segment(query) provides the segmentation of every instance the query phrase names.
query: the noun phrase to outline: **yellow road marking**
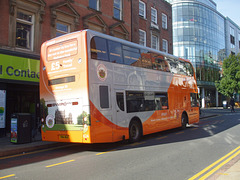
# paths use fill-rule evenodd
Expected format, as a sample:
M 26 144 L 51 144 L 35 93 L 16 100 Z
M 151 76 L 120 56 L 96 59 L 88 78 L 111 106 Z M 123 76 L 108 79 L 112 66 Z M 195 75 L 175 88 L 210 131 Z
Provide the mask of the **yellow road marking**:
M 235 157 L 240 154 L 240 151 L 238 151 L 238 152 L 231 156 L 226 160 L 220 164 L 212 170 L 210 171 L 202 177 L 198 180 L 203 180 L 210 176 L 211 175 L 218 170 L 223 166 L 226 164 Z
M 15 174 L 10 174 L 12 175 L 8 175 L 6 176 L 0 177 L 0 179 L 5 179 L 6 178 L 15 176 Z
M 34 154 L 47 151 L 52 150 L 59 149 L 70 146 L 73 146 L 75 144 L 69 144 L 71 145 L 61 146 L 55 147 L 41 150 L 30 152 L 22 154 L 18 154 L 10 156 L 2 157 L 0 157 L 0 160 L 5 159 L 7 159 L 15 157 L 23 156 L 27 155 Z
M 108 151 L 99 153 L 95 155 L 100 155 L 108 153 L 114 151 L 116 151 L 116 149 L 115 149 Z
M 177 135 L 185 133 L 183 132 L 179 132 L 175 134 L 177 134 Z
M 76 160 L 70 160 L 68 161 L 67 161 L 59 163 L 46 166 L 47 168 L 60 165 L 68 163 L 75 161 Z
M 218 173 L 218 175 L 222 175 L 226 176 L 230 174 L 226 173 Z
M 187 180 L 193 180 L 197 178 L 209 170 L 222 161 L 228 157 L 230 157 L 218 166 L 208 173 L 207 172 L 208 176 L 204 175 L 206 176 L 204 176 L 205 178 L 209 176 L 217 170 L 232 159 L 233 158 L 239 154 L 240 154 L 240 151 L 236 153 L 235 155 L 234 153 L 240 149 L 240 146 L 238 147 L 229 153 L 218 160 L 201 171 L 192 177 Z M 231 156 L 233 153 L 234 155 L 232 156 Z M 211 171 L 211 174 L 210 173 Z
M 140 145 L 146 143 L 145 141 L 141 142 L 137 142 L 129 145 L 130 146 L 135 146 Z
M 199 128 L 195 128 L 191 129 L 191 131 L 194 131 L 198 129 Z
M 167 138 L 167 136 L 165 136 L 157 138 L 159 140 Z

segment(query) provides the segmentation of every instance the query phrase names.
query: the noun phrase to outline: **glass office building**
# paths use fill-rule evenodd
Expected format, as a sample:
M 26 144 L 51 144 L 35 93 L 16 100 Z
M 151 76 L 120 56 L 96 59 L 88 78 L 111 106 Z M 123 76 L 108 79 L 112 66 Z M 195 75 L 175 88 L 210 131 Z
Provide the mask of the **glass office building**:
M 201 107 L 214 106 L 220 106 L 222 102 L 221 97 L 216 90 L 215 85 L 215 81 L 220 79 L 221 73 L 221 68 L 223 60 L 225 57 L 225 34 L 224 23 L 225 17 L 220 14 L 216 9 L 216 4 L 211 0 L 166 0 L 172 4 L 172 10 L 173 14 L 172 18 L 173 26 L 173 51 L 174 55 L 187 59 L 191 61 L 195 68 L 198 85 L 200 93 L 201 103 Z

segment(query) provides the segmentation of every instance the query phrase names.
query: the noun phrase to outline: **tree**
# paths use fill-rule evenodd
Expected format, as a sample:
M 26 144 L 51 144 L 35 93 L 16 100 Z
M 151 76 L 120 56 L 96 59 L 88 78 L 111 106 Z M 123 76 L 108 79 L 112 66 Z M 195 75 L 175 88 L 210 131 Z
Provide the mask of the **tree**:
M 221 80 L 215 82 L 217 89 L 219 92 L 228 97 L 232 97 L 234 93 L 240 93 L 240 54 L 236 55 L 230 55 L 228 58 L 224 59 L 222 68 L 223 70 L 223 76 L 221 79 Z

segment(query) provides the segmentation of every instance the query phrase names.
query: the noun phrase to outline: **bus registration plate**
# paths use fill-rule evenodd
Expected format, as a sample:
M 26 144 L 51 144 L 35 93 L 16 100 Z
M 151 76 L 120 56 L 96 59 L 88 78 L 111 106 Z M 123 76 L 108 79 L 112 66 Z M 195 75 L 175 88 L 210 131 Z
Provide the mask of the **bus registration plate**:
M 59 135 L 59 139 L 69 139 L 69 135 Z

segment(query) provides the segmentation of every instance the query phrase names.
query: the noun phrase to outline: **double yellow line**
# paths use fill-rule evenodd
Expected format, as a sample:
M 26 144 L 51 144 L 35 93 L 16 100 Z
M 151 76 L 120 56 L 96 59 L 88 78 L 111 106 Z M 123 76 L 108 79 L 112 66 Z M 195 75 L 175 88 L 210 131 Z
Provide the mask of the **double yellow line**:
M 187 180 L 194 180 L 198 178 L 198 180 L 203 180 L 209 177 L 210 176 L 234 158 L 240 154 L 240 146 L 238 147 L 232 151 L 215 162 L 209 166 L 204 169 L 203 170 L 192 177 Z

